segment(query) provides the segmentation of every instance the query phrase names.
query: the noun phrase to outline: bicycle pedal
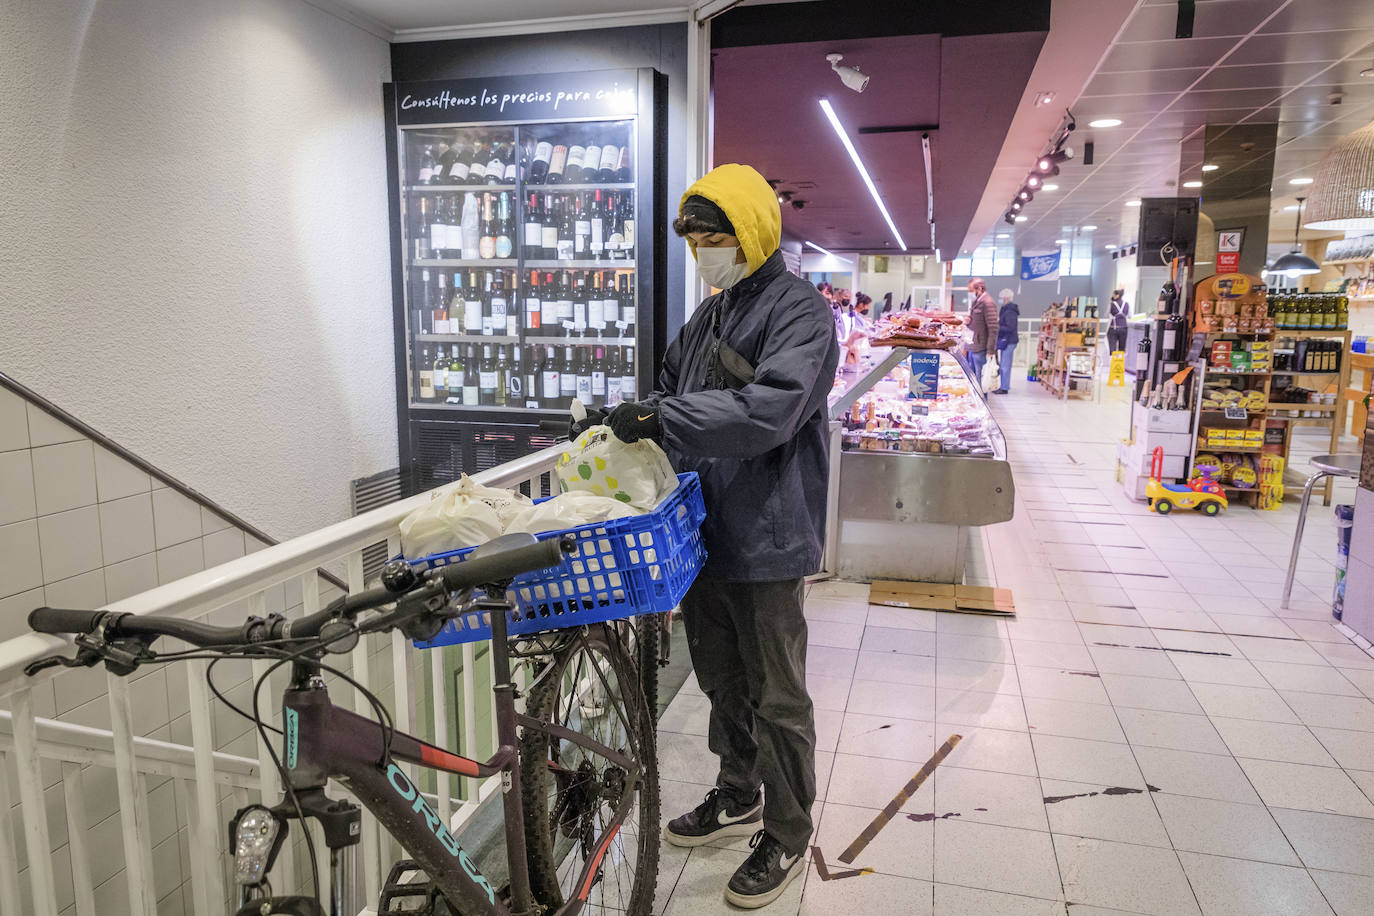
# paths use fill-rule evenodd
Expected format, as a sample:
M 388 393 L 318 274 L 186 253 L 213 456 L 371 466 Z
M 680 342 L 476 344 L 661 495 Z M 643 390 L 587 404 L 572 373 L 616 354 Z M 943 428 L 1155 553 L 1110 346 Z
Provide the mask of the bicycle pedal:
M 418 863 L 413 860 L 398 860 L 391 869 L 381 892 L 377 912 L 378 916 L 415 916 L 434 912 L 430 900 L 432 884 Z

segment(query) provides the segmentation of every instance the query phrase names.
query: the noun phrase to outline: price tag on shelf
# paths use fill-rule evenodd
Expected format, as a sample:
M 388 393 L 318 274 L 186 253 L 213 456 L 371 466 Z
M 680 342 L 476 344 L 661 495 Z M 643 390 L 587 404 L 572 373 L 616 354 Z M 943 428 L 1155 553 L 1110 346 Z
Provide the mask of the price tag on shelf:
M 911 415 L 928 415 L 929 411 L 929 407 L 924 404 L 915 404 L 911 406 Z
M 1248 416 L 1246 408 L 1234 406 L 1228 406 L 1224 408 L 1224 415 L 1227 420 L 1246 420 Z
M 622 320 L 617 320 L 615 323 L 615 327 L 622 331 L 629 327 L 629 325 L 626 321 Z

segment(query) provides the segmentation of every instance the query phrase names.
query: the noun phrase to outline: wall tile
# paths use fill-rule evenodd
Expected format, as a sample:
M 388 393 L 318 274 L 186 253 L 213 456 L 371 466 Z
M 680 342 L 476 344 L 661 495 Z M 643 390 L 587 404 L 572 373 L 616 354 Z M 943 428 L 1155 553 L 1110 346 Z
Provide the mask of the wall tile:
M 95 445 L 95 463 L 98 497 L 103 502 L 150 491 L 151 479 L 148 474 L 106 449 Z
M 30 631 L 27 622 L 28 613 L 35 608 L 46 604 L 44 589 L 40 587 L 0 599 L 0 641 L 4 641 Z
M 80 440 L 84 438 L 81 433 L 31 404 L 26 404 L 27 408 L 30 445 L 35 448 L 47 445 Z
M 45 581 L 56 581 L 95 569 L 103 565 L 101 547 L 98 509 L 93 505 L 41 517 L 37 520 L 42 559 L 42 570 Z
M 206 569 L 243 556 L 245 536 L 241 530 L 231 528 L 208 535 L 203 538 Z
M 152 552 L 155 548 L 154 515 L 151 494 L 144 493 L 99 504 L 99 509 L 102 544 L 105 564 L 110 564 Z
M 152 497 L 155 523 L 156 547 L 162 548 L 200 537 L 202 532 L 200 506 L 178 492 L 169 488 L 153 489 Z
M 45 585 L 46 602 L 53 607 L 84 609 L 98 609 L 106 603 L 106 588 L 103 570 L 97 569 L 90 572 Z
M 205 567 L 202 543 L 200 538 L 160 550 L 156 552 L 159 584 L 165 584 L 196 572 L 202 571 Z
M 106 566 L 104 570 L 106 585 L 107 601 L 112 603 L 155 587 L 159 584 L 157 572 L 157 560 L 154 553 L 150 552 L 141 556 Z
M 231 527 L 230 523 L 208 508 L 201 507 L 202 533 L 207 535 L 220 530 L 226 529 Z
M 37 523 L 34 519 L 0 526 L 0 598 L 42 586 L 44 579 L 39 550 L 39 537 Z
M 0 524 L 7 524 L 17 521 L 32 518 L 37 514 L 30 451 L 25 449 L 0 453 Z
M 0 388 L 0 451 L 28 448 L 29 438 L 26 402 L 8 389 Z
M 45 515 L 94 504 L 97 500 L 93 446 L 89 439 L 32 449 L 32 458 L 35 492 L 38 515 Z

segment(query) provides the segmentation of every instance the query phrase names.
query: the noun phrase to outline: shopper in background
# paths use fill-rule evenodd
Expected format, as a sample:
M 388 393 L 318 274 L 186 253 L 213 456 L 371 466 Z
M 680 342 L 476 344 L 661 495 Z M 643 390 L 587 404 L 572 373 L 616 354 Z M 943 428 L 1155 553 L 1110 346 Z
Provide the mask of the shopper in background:
M 996 304 L 988 293 L 983 278 L 972 278 L 968 285 L 970 307 L 967 320 L 973 334 L 973 341 L 966 350 L 969 367 L 978 386 L 982 388 L 982 375 L 988 356 L 995 351 L 998 334 L 998 314 Z
M 1124 289 L 1115 289 L 1112 294 L 1109 309 L 1109 323 L 1107 335 L 1109 353 L 1124 351 L 1127 334 L 1127 320 L 1130 313 L 1130 304 L 1124 300 Z
M 708 745 L 721 761 L 715 787 L 695 809 L 674 819 L 664 829 L 669 843 L 698 847 L 726 836 L 753 834 L 753 850 L 727 883 L 725 899 L 740 907 L 759 907 L 771 902 L 804 870 L 815 790 L 815 718 L 805 679 L 807 624 L 802 610 L 803 577 L 817 570 L 821 556 L 829 464 L 827 400 L 839 360 L 831 316 L 820 293 L 785 269 L 779 246 L 782 220 L 775 193 L 759 173 L 745 165 L 718 166 L 688 189 L 672 228 L 688 241 L 703 280 L 724 291 L 705 300 L 668 349 L 656 390 L 641 402 L 621 404 L 606 419 L 616 436 L 629 443 L 645 437 L 661 441 L 677 470 L 699 473 L 707 510 L 702 529 L 708 559 L 681 604 L 693 667 L 711 706 Z
M 998 317 L 996 348 L 1000 385 L 991 394 L 1008 394 L 1014 351 L 1019 340 L 1019 307 L 1013 300 L 1014 293 L 1011 289 L 1005 288 L 999 292 L 1000 307 Z
M 870 314 L 872 303 L 871 297 L 861 292 L 856 294 L 854 302 L 854 310 L 862 320 L 865 326 L 871 326 L 872 322 L 872 318 Z

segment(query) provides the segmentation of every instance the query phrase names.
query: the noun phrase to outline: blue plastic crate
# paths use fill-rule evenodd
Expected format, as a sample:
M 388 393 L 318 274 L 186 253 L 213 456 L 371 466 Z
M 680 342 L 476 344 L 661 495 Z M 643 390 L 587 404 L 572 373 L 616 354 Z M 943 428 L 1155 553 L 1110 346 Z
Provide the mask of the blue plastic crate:
M 706 559 L 699 529 L 705 513 L 700 484 L 696 472 L 678 474 L 679 486 L 650 513 L 535 535 L 540 541 L 570 533 L 576 537 L 577 549 L 560 569 L 523 574 L 513 580 L 510 590 L 517 606 L 508 623 L 509 635 L 527 634 L 670 610 L 679 604 Z M 454 617 L 433 640 L 415 642 L 416 647 L 425 648 L 488 640 L 492 637 L 489 614 L 473 612 Z M 434 569 L 462 561 L 476 548 L 465 548 L 410 561 Z

